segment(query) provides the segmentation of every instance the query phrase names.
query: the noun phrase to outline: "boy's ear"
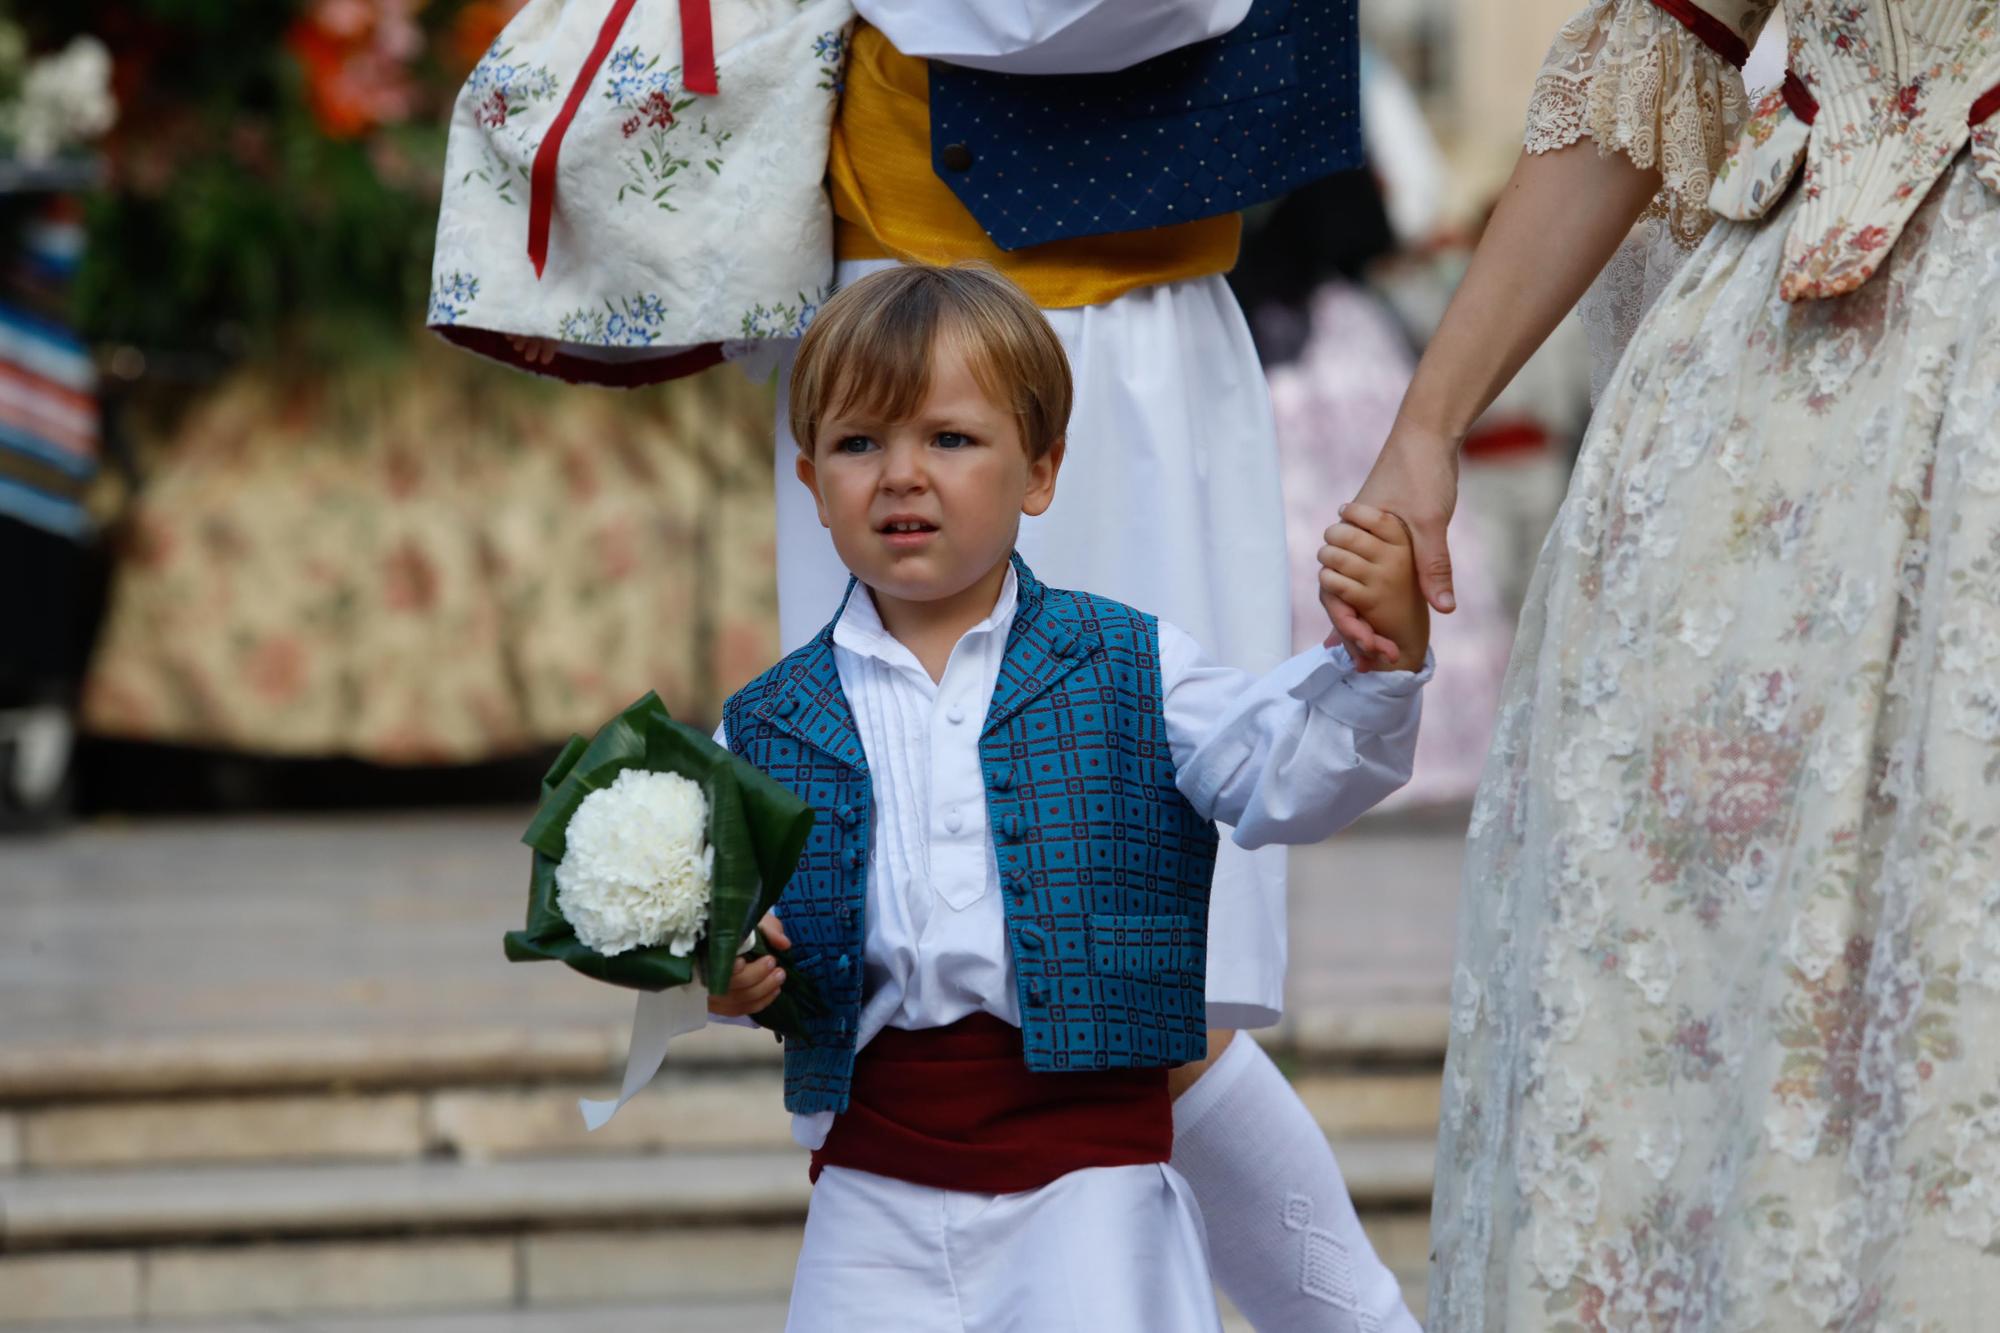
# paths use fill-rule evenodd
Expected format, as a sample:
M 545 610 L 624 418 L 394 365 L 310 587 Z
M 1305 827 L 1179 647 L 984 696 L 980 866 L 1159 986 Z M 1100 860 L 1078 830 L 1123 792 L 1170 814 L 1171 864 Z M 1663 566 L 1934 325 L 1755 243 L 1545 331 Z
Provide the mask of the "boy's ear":
M 799 481 L 812 493 L 821 525 L 830 528 L 826 507 L 818 489 L 816 467 L 809 452 L 802 449 L 798 452 L 795 464 L 795 472 Z
M 1053 501 L 1057 477 L 1065 454 L 1066 437 L 1058 436 L 1040 458 L 1031 459 L 1027 486 L 1022 505 L 1022 512 L 1029 516 L 1039 516 L 1049 508 Z

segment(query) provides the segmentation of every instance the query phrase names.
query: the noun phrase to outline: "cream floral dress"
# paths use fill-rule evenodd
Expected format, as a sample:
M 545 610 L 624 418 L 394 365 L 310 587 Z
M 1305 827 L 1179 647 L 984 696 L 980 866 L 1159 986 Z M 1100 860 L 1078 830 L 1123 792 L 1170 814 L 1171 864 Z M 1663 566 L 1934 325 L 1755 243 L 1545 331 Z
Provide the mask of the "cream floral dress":
M 1700 231 L 1704 198 L 1722 217 L 1649 314 L 1609 383 L 1531 592 L 1472 829 L 1438 1167 L 1433 1329 L 1967 1333 L 2000 1327 L 2000 189 L 1999 28 L 1994 0 L 1786 0 L 1793 79 L 1752 111 L 1729 70 L 1769 16 L 1770 1 L 1599 0 L 1561 33 L 1535 103 L 1533 147 L 1588 138 L 1665 171 L 1662 210 L 1683 235 Z

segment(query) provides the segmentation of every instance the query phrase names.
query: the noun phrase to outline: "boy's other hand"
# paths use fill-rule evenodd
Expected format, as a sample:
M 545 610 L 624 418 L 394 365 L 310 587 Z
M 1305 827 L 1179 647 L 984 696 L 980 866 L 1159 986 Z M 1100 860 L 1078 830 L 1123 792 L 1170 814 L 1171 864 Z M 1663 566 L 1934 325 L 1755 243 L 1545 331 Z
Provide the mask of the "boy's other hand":
M 768 955 L 751 962 L 740 956 L 735 960 L 727 995 L 708 997 L 708 1011 L 722 1017 L 745 1017 L 754 1015 L 770 1005 L 778 996 L 786 976 L 775 957 Z M 776 948 L 789 950 L 790 944 L 775 913 L 768 913 L 758 927 L 766 941 Z
M 1400 518 L 1358 502 L 1343 509 L 1343 521 L 1327 529 L 1320 553 L 1319 587 L 1322 605 L 1337 626 L 1336 606 L 1344 606 L 1360 616 L 1375 633 L 1392 641 L 1395 651 L 1386 664 L 1398 670 L 1420 671 L 1428 649 L 1429 609 L 1418 582 L 1412 538 Z M 1385 664 L 1379 661 L 1369 664 L 1380 670 Z

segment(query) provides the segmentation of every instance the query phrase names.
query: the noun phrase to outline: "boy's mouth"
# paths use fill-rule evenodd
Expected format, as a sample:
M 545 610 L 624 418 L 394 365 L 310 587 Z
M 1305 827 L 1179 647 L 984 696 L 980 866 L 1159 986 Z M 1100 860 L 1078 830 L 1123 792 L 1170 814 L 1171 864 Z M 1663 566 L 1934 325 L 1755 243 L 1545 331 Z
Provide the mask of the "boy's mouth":
M 893 515 L 877 525 L 877 530 L 891 551 L 913 551 L 925 547 L 938 532 L 938 526 L 930 521 L 910 515 Z

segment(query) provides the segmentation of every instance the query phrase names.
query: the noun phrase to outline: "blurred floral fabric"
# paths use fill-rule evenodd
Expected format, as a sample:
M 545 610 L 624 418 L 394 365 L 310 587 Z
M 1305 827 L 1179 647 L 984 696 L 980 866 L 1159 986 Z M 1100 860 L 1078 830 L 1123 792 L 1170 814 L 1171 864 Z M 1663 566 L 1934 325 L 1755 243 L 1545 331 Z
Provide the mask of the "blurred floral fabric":
M 640 395 L 560 392 L 469 364 L 459 353 L 426 347 L 414 367 L 348 370 L 305 381 L 246 369 L 198 398 L 173 427 L 145 439 L 150 472 L 124 528 L 110 607 L 84 695 L 85 727 L 101 735 L 301 756 L 346 755 L 383 763 L 456 763 L 506 755 L 589 731 L 650 687 L 681 717 L 712 720 L 723 697 L 776 655 L 768 460 L 771 393 L 730 369 Z

